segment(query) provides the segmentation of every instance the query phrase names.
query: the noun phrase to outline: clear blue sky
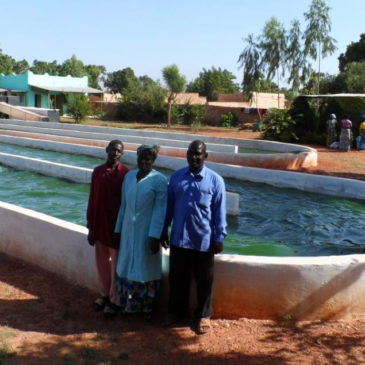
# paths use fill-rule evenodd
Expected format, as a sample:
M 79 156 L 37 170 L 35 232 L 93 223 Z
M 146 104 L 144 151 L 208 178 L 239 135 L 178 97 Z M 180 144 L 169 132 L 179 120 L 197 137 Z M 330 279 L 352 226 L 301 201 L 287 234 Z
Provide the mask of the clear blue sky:
M 203 68 L 218 67 L 225 68 L 237 76 L 237 82 L 241 81 L 242 73 L 238 68 L 237 59 L 244 46 L 243 40 L 250 32 L 257 36 L 261 33 L 265 23 L 273 15 L 288 28 L 293 18 L 301 21 L 303 31 L 304 27 L 303 13 L 309 9 L 310 0 L 196 0 L 173 1 L 163 0 L 106 0 L 102 1 L 90 0 L 63 0 L 59 2 L 41 0 L 29 1 L 19 0 L 17 1 L 1 1 L 1 15 L 0 48 L 6 53 L 18 60 L 25 59 L 31 64 L 35 59 L 51 62 L 56 59 L 60 64 L 74 54 L 86 64 L 104 65 L 109 73 L 130 66 L 138 76 L 146 74 L 154 79 L 162 79 L 161 71 L 164 66 L 176 63 L 189 82 L 196 77 Z M 365 31 L 365 0 L 326 0 L 327 5 L 331 6 L 332 35 L 337 41 L 338 50 L 333 54 L 322 61 L 322 71 L 334 74 L 338 72 L 338 57 L 352 41 L 358 41 L 361 33 Z

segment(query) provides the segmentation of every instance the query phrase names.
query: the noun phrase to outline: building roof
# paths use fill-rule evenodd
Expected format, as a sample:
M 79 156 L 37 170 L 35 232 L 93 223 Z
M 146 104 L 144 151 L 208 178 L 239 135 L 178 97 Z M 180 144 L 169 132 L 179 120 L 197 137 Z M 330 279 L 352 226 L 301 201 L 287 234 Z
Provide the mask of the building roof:
M 317 98 L 365 98 L 365 94 L 360 94 L 352 93 L 354 94 L 346 93 L 341 93 L 337 94 L 326 94 L 308 95 L 301 95 L 298 97 Z
M 29 85 L 35 88 L 40 89 L 46 91 L 62 92 L 81 93 L 88 93 L 90 94 L 103 93 L 103 91 L 94 88 L 88 87 L 79 87 L 63 86 L 37 85 L 29 83 Z
M 174 103 L 175 104 L 182 105 L 186 104 L 197 105 L 202 105 L 206 104 L 207 100 L 205 96 L 201 96 L 200 97 L 198 93 L 177 93 Z M 165 101 L 167 102 L 167 97 Z
M 251 100 L 248 100 L 245 95 L 241 93 L 221 94 L 218 95 L 218 101 L 214 102 L 208 102 L 209 105 L 224 107 L 239 108 L 254 108 L 265 109 L 274 108 L 285 109 L 285 95 L 282 93 L 269 93 L 252 91 L 251 96 Z

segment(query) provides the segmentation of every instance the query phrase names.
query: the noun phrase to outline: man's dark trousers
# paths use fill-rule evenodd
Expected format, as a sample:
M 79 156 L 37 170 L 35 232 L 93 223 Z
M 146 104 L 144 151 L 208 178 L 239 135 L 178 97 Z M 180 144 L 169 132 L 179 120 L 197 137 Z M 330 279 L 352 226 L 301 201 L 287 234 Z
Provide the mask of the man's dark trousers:
M 205 318 L 210 318 L 212 311 L 212 295 L 214 275 L 214 255 L 212 251 L 205 252 L 189 249 L 182 248 L 170 245 L 170 267 L 169 280 L 170 284 L 169 301 L 169 313 L 182 317 L 186 315 L 189 301 L 190 280 L 192 274 L 195 280 L 197 291 L 197 299 L 198 305 L 194 313 L 196 319 Z

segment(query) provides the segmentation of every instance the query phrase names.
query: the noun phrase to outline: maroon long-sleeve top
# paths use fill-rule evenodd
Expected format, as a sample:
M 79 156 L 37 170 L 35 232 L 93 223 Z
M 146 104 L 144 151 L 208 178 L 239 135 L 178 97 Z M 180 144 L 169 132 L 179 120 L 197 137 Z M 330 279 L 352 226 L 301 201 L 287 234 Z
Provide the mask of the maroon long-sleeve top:
M 121 187 L 124 177 L 129 170 L 129 169 L 120 163 L 118 163 L 117 167 L 113 170 L 105 164 L 96 167 L 92 174 L 90 192 L 87 211 L 87 228 L 89 228 L 89 235 L 94 241 L 98 241 L 104 245 L 113 248 L 117 248 L 113 238 L 114 229 L 121 201 Z

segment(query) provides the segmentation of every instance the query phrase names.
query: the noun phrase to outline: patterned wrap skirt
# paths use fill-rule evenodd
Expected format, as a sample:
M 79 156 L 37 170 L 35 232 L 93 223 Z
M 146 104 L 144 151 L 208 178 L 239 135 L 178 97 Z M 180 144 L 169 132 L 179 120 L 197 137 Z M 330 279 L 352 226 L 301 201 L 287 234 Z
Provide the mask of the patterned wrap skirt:
M 343 128 L 341 129 L 340 138 L 339 149 L 343 151 L 348 151 L 350 150 L 351 142 L 351 129 L 347 129 Z
M 116 292 L 116 304 L 126 313 L 142 313 L 147 314 L 152 313 L 153 307 L 154 297 L 155 299 L 159 286 L 159 280 L 157 280 L 146 282 L 141 282 L 131 281 L 125 278 L 121 278 L 117 276 Z

